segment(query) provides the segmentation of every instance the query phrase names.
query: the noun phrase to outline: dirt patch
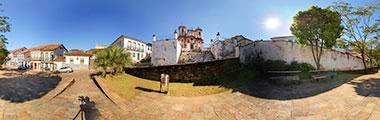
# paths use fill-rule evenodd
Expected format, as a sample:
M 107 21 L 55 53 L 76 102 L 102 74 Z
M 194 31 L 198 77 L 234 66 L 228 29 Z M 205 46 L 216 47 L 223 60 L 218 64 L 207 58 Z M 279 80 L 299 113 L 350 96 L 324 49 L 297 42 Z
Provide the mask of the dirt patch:
M 5 77 L 4 76 L 0 77 L 0 99 L 1 99 L 13 102 L 23 102 L 39 98 L 43 96 L 53 89 L 58 85 L 61 80 L 61 77 L 57 76 L 52 76 L 49 74 L 25 74 L 17 72 L 12 71 L 10 72 L 6 72 L 2 71 L 2 73 L 7 74 L 13 74 L 13 75 Z

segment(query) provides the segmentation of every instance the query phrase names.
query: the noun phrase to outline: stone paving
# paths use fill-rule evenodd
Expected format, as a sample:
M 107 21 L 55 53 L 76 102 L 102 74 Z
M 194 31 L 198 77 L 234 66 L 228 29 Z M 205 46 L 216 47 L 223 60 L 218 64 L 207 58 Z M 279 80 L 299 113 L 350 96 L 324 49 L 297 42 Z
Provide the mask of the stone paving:
M 214 95 L 199 97 L 194 97 L 190 98 L 186 97 L 176 97 L 166 96 L 162 94 L 154 93 L 145 93 L 130 101 L 125 102 L 127 109 L 127 117 L 131 119 L 179 119 L 223 119 L 227 120 L 238 119 L 271 119 L 269 120 L 278 119 L 335 119 L 361 119 L 365 120 L 369 119 L 373 120 L 380 119 L 380 74 L 373 74 L 360 77 L 355 79 L 350 82 L 341 85 L 329 91 L 312 96 L 301 98 L 280 100 L 271 98 L 272 99 L 257 97 L 239 92 L 228 92 Z
M 198 119 L 232 120 L 234 119 L 286 119 L 354 119 L 373 120 L 380 119 L 380 74 L 375 74 L 362 76 L 351 81 L 340 85 L 328 91 L 310 96 L 291 99 L 281 99 L 258 97 L 253 94 L 248 94 L 242 91 L 228 92 L 213 95 L 197 97 L 173 97 L 162 94 L 150 92 L 146 92 L 129 101 L 125 101 L 125 106 L 118 106 L 105 97 L 88 76 L 89 72 L 77 72 L 61 75 L 62 79 L 58 86 L 41 98 L 28 101 L 21 103 L 16 103 L 1 99 L 0 102 L 0 120 L 25 119 L 73 119 L 79 109 L 79 105 L 78 96 L 88 96 L 92 102 L 91 109 L 87 111 L 86 118 L 91 119 L 110 119 L 112 120 L 121 119 Z M 75 83 L 56 97 L 52 98 L 63 89 L 62 86 L 66 85 L 75 77 Z
M 103 94 L 96 86 L 89 77 L 89 71 L 81 71 L 68 74 L 59 75 L 64 79 L 59 83 L 58 87 L 39 99 L 28 101 L 21 103 L 15 103 L 10 101 L 4 100 L 0 100 L 0 120 L 26 119 L 41 120 L 49 120 L 54 119 L 61 120 L 73 119 L 80 109 L 79 105 L 80 103 L 78 99 L 79 96 L 88 96 L 93 104 L 92 105 L 90 110 L 86 110 L 85 116 L 84 117 L 88 119 L 123 119 L 123 112 L 121 112 L 119 108 L 103 95 Z M 61 92 L 66 85 L 75 78 L 75 82 L 63 92 L 54 98 L 56 94 Z M 76 119 L 80 120 L 80 116 Z

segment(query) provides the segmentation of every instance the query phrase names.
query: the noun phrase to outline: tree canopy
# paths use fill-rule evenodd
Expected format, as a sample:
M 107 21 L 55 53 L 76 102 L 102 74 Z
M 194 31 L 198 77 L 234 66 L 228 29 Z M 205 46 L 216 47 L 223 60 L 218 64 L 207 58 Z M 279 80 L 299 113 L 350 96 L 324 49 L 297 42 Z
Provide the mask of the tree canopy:
M 127 67 L 132 65 L 132 60 L 130 54 L 123 50 L 125 49 L 122 48 L 114 45 L 100 51 L 96 52 L 96 56 L 95 65 L 103 70 L 103 75 L 105 76 L 107 68 L 108 69 L 112 70 L 112 74 L 123 71 L 124 67 Z
M 357 6 L 353 6 L 349 3 L 341 1 L 339 2 L 335 2 L 331 7 L 330 5 L 331 10 L 338 12 L 341 16 L 342 25 L 344 28 L 343 34 L 344 36 L 343 40 L 347 42 L 354 51 L 360 53 L 363 65 L 366 70 L 367 68 L 367 59 L 372 57 L 369 57 L 372 51 L 373 46 L 376 42 L 370 40 L 374 40 L 378 41 L 379 37 L 380 25 L 380 17 L 376 20 L 374 15 L 379 9 L 379 3 L 370 5 Z
M 0 64 L 3 64 L 5 61 L 8 54 L 9 53 L 7 49 L 6 50 L 7 39 L 3 33 L 10 32 L 11 28 L 10 26 L 12 25 L 8 22 L 8 19 L 10 19 L 6 16 L 0 15 Z M 2 5 L 1 3 L 0 6 Z
M 316 65 L 317 69 L 320 69 L 320 59 L 323 52 L 323 47 L 328 49 L 333 47 L 336 45 L 337 37 L 338 39 L 341 35 L 343 28 L 340 24 L 341 24 L 340 17 L 340 13 L 329 10 L 331 9 L 326 9 L 320 8 L 316 6 L 312 6 L 307 10 L 298 12 L 293 18 L 293 22 L 290 29 L 293 35 L 297 36 L 297 42 L 301 44 L 310 46 L 312 51 L 314 61 Z

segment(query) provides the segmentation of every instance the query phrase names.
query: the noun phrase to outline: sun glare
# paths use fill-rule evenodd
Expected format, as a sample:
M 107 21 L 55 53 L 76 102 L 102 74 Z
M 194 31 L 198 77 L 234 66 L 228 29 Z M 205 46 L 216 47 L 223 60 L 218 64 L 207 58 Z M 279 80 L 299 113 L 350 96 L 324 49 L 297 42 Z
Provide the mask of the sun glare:
M 264 24 L 265 24 L 266 27 L 270 29 L 274 29 L 278 27 L 280 24 L 278 19 L 276 18 L 270 18 L 266 20 Z

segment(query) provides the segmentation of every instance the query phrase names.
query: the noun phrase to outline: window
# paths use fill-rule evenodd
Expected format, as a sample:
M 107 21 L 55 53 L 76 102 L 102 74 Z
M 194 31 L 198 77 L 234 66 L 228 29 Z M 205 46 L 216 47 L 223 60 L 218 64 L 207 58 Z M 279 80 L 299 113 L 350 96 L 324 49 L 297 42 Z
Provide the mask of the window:
M 133 42 L 133 49 L 136 49 L 136 44 L 137 43 Z
M 135 53 L 133 53 L 133 57 L 135 57 Z
M 44 57 L 43 57 L 45 61 L 49 60 L 48 55 L 47 51 L 46 53 L 45 51 Z
M 132 45 L 131 41 L 128 41 L 128 45 L 127 45 L 130 50 Z
M 80 64 L 84 64 L 84 58 L 80 58 Z
M 70 63 L 74 63 L 74 59 L 72 58 L 70 58 Z

